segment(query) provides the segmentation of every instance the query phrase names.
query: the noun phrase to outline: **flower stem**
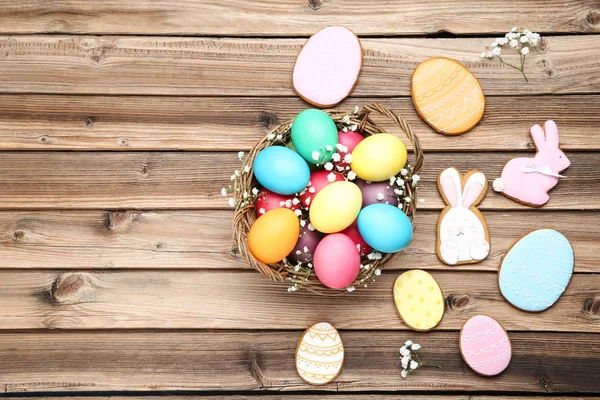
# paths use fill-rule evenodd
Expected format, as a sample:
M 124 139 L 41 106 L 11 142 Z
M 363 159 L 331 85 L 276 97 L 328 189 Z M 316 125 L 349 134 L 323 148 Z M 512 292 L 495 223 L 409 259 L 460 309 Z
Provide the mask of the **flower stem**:
M 521 72 L 521 73 L 524 77 L 527 83 L 528 82 L 529 82 L 524 72 L 524 56 L 522 56 L 522 59 L 521 68 L 520 68 L 505 61 L 499 56 L 496 56 L 502 63 L 508 66 Z

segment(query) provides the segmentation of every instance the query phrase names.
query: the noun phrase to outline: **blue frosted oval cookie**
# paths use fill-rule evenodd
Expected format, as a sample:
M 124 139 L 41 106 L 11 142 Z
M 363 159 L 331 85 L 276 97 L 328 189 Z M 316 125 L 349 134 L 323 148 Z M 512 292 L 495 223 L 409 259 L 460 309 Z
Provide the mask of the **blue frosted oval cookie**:
M 572 276 L 574 264 L 574 255 L 572 247 L 567 238 L 556 230 L 548 229 L 540 229 L 531 232 L 520 239 L 510 248 L 502 260 L 499 272 L 499 282 L 501 293 L 509 303 L 525 311 L 538 312 L 547 309 L 557 301 L 566 288 Z

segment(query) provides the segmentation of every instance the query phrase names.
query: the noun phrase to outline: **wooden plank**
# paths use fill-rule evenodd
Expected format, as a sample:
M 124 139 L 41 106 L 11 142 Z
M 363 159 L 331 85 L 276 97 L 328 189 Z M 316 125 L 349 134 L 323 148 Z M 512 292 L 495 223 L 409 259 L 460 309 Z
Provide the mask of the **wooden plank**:
M 101 269 L 108 268 L 131 269 L 250 269 L 241 256 L 232 250 L 231 228 L 232 212 L 228 211 L 130 211 L 126 212 L 82 211 L 56 211 L 0 212 L 0 269 L 28 268 L 45 269 Z M 463 270 L 496 271 L 501 258 L 518 237 L 536 227 L 556 228 L 570 239 L 576 255 L 575 271 L 579 273 L 600 273 L 600 256 L 596 251 L 600 236 L 596 212 L 551 211 L 547 212 L 531 211 L 506 212 L 496 211 L 484 211 L 492 240 L 492 254 L 481 263 L 450 267 L 440 262 L 435 255 L 435 231 L 439 211 L 422 209 L 417 216 L 415 233 L 411 245 L 386 264 L 386 270 L 405 269 L 407 265 L 429 270 Z
M 0 150 L 247 150 L 278 125 L 294 118 L 296 114 L 309 106 L 299 98 L 207 97 L 106 96 L 49 95 L 0 95 Z M 429 151 L 530 150 L 532 146 L 529 130 L 531 125 L 553 118 L 560 128 L 561 148 L 568 151 L 583 150 L 600 150 L 597 128 L 600 124 L 600 95 L 571 95 L 542 97 L 528 96 L 488 97 L 483 121 L 468 134 L 455 137 L 438 134 L 428 127 L 417 114 L 409 98 L 351 98 L 336 109 L 346 113 L 358 105 L 379 102 L 400 113 L 417 133 L 425 149 Z M 526 109 L 528 118 L 514 118 Z M 530 107 L 539 102 L 544 106 Z M 383 118 L 377 120 L 385 125 Z
M 444 395 L 436 395 L 422 394 L 416 395 L 403 393 L 401 398 L 411 400 L 492 400 L 496 399 L 511 400 L 533 400 L 540 397 L 531 395 L 530 396 L 497 395 L 492 396 L 486 395 L 456 395 L 452 394 Z M 197 395 L 152 396 L 158 400 L 252 400 L 256 399 L 256 393 L 253 391 L 247 394 Z M 263 391 L 259 394 L 264 398 L 271 400 L 284 400 L 290 398 L 297 400 L 307 400 L 317 398 L 323 400 L 337 400 L 342 396 L 338 394 L 310 393 L 299 394 L 292 392 L 288 392 L 281 394 Z M 69 396 L 69 400 L 140 400 L 148 398 L 142 395 L 129 396 L 89 396 Z M 348 393 L 343 396 L 344 399 L 355 400 L 388 400 L 391 394 L 354 394 Z M 544 396 L 544 400 L 599 400 L 600 397 L 587 396 L 583 397 L 563 396 Z M 55 397 L 43 396 L 48 400 L 60 400 L 65 397 Z M 10 396 L 16 400 L 25 400 L 29 397 L 20 397 Z
M 383 273 L 369 288 L 361 288 L 351 295 L 332 297 L 318 296 L 305 292 L 290 293 L 286 291 L 287 283 L 275 283 L 256 272 L 192 271 L 101 271 L 97 272 L 41 271 L 5 271 L 0 271 L 0 329 L 127 329 L 131 328 L 222 329 L 303 329 L 315 321 L 325 319 L 342 329 L 382 329 L 403 330 L 407 329 L 397 316 L 391 289 L 398 272 Z M 437 329 L 446 330 L 459 330 L 468 317 L 481 313 L 491 314 L 508 330 L 579 332 L 600 332 L 600 274 L 575 274 L 566 291 L 553 307 L 542 313 L 526 313 L 515 308 L 503 299 L 498 289 L 497 274 L 486 272 L 440 271 L 433 274 L 444 292 L 448 306 L 444 317 Z M 359 303 L 361 312 L 357 313 L 356 308 Z
M 221 187 L 230 184 L 230 176 L 235 169 L 241 167 L 236 153 L 168 152 L 0 152 L 0 209 L 55 209 L 59 208 L 92 209 L 167 209 L 190 208 L 227 208 L 227 201 L 220 194 Z M 482 170 L 490 181 L 499 176 L 505 163 L 512 158 L 534 153 L 481 153 L 477 152 L 462 156 L 450 153 L 426 153 L 419 195 L 425 201 L 418 206 L 423 209 L 440 209 L 443 205 L 437 189 L 437 176 L 441 170 L 453 166 L 463 171 L 473 168 Z M 564 173 L 570 177 L 562 180 L 552 191 L 550 200 L 543 209 L 571 210 L 598 209 L 598 199 L 600 195 L 600 178 L 598 174 L 596 153 L 568 153 L 572 166 Z M 492 191 L 490 184 L 489 193 L 478 208 L 485 210 L 494 209 L 531 209 Z
M 374 0 L 348 3 L 340 0 L 313 1 L 313 10 L 310 1 L 287 0 L 274 2 L 265 0 L 203 1 L 137 0 L 133 1 L 92 3 L 82 0 L 44 3 L 42 7 L 38 1 L 30 0 L 19 2 L 4 0 L 0 4 L 0 33 L 43 33 L 146 34 L 261 36 L 303 36 L 310 35 L 325 26 L 343 24 L 362 35 L 430 34 L 442 31 L 459 34 L 504 33 L 514 25 L 527 27 L 535 31 L 548 32 L 596 32 L 600 30 L 600 9 L 594 0 L 580 0 L 565 2 L 554 0 L 538 4 L 496 0 L 486 2 L 484 6 L 476 1 L 432 1 L 427 4 L 427 13 L 419 3 L 402 0 L 381 2 Z
M 476 375 L 462 361 L 458 347 L 458 332 L 411 333 L 398 336 L 397 332 L 381 331 L 366 332 L 341 330 L 345 347 L 345 362 L 342 372 L 332 384 L 319 387 L 306 385 L 296 373 L 293 356 L 301 331 L 278 332 L 252 331 L 228 332 L 72 332 L 0 334 L 0 384 L 6 393 L 24 392 L 146 390 L 178 390 L 193 391 L 235 390 L 272 391 L 399 391 L 468 392 L 479 392 L 476 400 L 489 400 L 481 394 L 511 392 L 544 394 L 561 393 L 598 393 L 600 389 L 597 377 L 600 373 L 600 356 L 597 350 L 597 334 L 542 334 L 535 332 L 510 332 L 513 350 L 511 363 L 505 372 L 492 380 Z M 443 365 L 444 370 L 422 368 L 405 380 L 400 377 L 399 347 L 408 337 L 424 346 L 418 353 L 425 360 Z M 439 396 L 425 396 L 418 399 L 440 400 Z
M 108 94 L 255 96 L 292 96 L 291 75 L 295 59 L 303 43 L 304 39 L 232 39 L 161 37 L 138 37 L 44 36 L 35 35 L 0 37 L 0 92 L 20 93 Z M 600 35 L 546 37 L 542 53 L 528 55 L 526 64 L 530 83 L 526 83 L 519 72 L 498 62 L 482 59 L 480 55 L 491 38 L 430 39 L 366 39 L 362 41 L 365 52 L 363 73 L 353 94 L 357 96 L 397 96 L 410 94 L 410 77 L 417 64 L 430 57 L 445 56 L 461 60 L 478 77 L 487 95 L 510 95 L 574 93 L 600 93 L 600 54 L 597 50 L 600 45 Z M 518 57 L 506 55 L 506 59 L 514 63 Z

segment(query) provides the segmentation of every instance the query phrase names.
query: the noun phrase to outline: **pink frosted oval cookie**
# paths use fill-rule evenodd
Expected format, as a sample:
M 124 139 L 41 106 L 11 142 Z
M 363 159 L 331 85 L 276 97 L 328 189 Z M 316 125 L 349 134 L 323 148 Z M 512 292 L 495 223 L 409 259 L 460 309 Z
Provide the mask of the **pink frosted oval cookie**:
M 498 375 L 507 368 L 510 362 L 512 354 L 512 350 L 510 340 L 507 333 L 504 329 L 497 321 L 490 317 L 485 315 L 477 315 L 472 317 L 464 324 L 460 334 L 459 343 L 460 351 L 463 359 L 470 368 L 477 373 L 484 376 L 491 376 Z
M 293 86 L 298 95 L 310 104 L 320 107 L 332 107 L 344 100 L 351 92 L 356 84 L 362 65 L 363 51 L 358 37 L 348 28 L 341 26 L 330 26 L 319 31 L 307 41 L 298 55 L 293 72 Z

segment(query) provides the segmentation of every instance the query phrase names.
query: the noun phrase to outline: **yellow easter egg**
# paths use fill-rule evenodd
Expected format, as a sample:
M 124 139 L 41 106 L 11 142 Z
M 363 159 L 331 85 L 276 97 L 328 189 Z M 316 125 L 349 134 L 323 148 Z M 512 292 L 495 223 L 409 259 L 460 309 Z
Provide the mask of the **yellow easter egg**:
M 312 201 L 310 209 L 310 221 L 317 230 L 324 233 L 331 233 L 340 232 L 352 224 L 357 217 L 361 209 L 362 203 L 362 194 L 358 186 L 353 183 L 345 181 L 337 181 L 326 186 L 318 192 Z
M 415 70 L 412 76 L 411 89 L 413 104 L 424 121 L 437 131 L 444 134 L 453 135 L 463 133 L 473 128 L 482 118 L 485 108 L 485 98 L 481 87 L 477 79 L 466 67 L 454 60 L 440 57 L 429 59 L 421 63 Z
M 378 182 L 387 180 L 393 176 L 397 175 L 405 165 L 407 160 L 407 150 L 404 144 L 398 137 L 385 133 L 368 136 L 358 144 L 351 153 L 352 157 L 351 167 L 358 177 L 368 181 Z
M 251 253 L 257 260 L 268 264 L 278 262 L 287 256 L 293 249 L 298 241 L 300 229 L 299 220 L 293 211 L 287 208 L 277 208 L 268 211 L 257 219 L 253 224 L 250 229 L 248 237 L 248 246 Z
M 395 303 L 398 311 L 401 318 L 408 327 L 417 331 L 427 331 L 435 327 L 441 320 L 444 313 L 445 305 L 443 294 L 436 280 L 427 272 L 420 270 L 411 270 L 402 274 L 396 279 L 393 290 Z

